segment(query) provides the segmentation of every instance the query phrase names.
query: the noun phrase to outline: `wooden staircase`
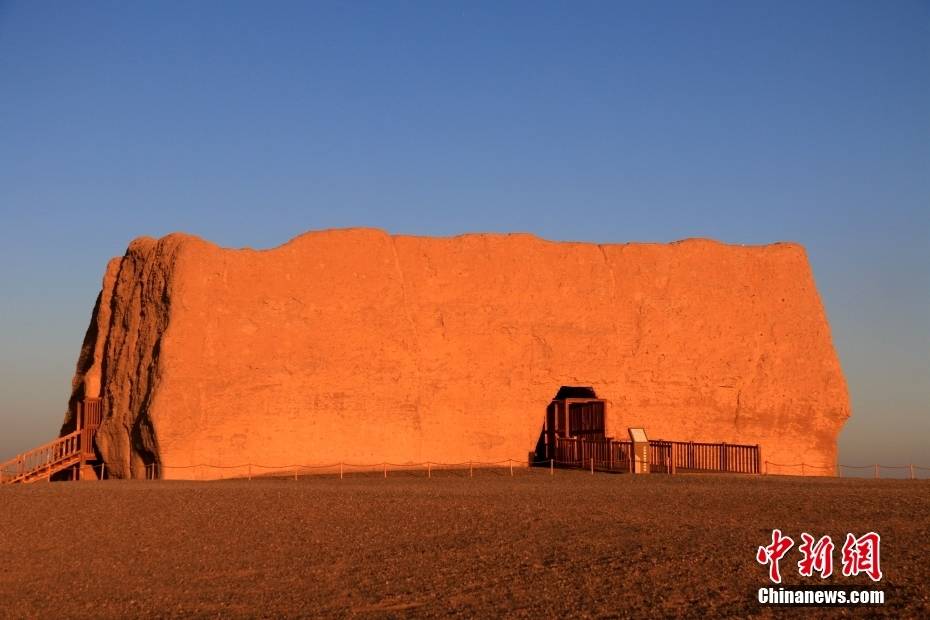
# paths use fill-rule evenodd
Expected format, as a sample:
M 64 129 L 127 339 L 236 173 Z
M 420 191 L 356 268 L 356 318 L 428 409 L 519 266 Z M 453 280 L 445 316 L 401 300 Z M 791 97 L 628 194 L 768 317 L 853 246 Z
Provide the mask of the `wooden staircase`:
M 15 457 L 6 462 L 0 464 L 0 484 L 28 483 L 45 480 L 51 480 L 52 475 L 74 467 L 74 479 L 80 479 L 85 464 L 97 460 L 94 448 L 94 437 L 102 419 L 102 413 L 100 399 L 86 399 L 78 404 L 75 418 L 77 430 Z

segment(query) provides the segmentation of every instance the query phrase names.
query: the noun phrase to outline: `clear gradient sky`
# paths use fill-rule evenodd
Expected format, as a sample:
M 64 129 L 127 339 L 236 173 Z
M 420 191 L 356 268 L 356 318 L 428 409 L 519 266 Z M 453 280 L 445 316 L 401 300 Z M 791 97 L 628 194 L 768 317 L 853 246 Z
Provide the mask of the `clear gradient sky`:
M 477 231 L 527 231 L 549 239 L 605 242 L 664 241 L 697 236 L 750 245 L 789 239 L 806 245 L 851 393 L 854 413 L 839 441 L 843 463 L 930 462 L 930 5 L 927 1 L 613 2 L 57 2 L 0 2 L 0 460 L 54 437 L 61 421 L 76 360 L 107 259 L 122 254 L 131 238 L 186 230 L 226 246 L 272 247 L 308 229 L 373 225 L 397 234 L 448 235 Z

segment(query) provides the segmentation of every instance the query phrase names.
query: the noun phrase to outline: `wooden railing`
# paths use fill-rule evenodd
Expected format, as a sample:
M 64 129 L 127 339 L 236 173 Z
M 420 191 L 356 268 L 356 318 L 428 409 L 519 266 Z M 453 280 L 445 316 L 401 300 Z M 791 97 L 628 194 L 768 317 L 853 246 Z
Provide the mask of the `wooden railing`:
M 83 458 L 87 460 L 92 460 L 95 458 L 94 447 L 94 438 L 99 427 L 102 421 L 102 413 L 101 400 L 98 398 L 88 398 L 78 404 L 79 410 L 79 427 L 82 433 L 81 443 L 83 450 Z
M 662 471 L 671 468 L 675 471 L 688 472 L 725 473 L 738 473 L 757 474 L 762 473 L 761 460 L 761 451 L 759 445 L 747 445 L 720 443 L 659 441 L 650 441 L 650 457 L 652 465 Z
M 94 439 L 103 417 L 101 398 L 86 398 L 76 403 L 73 418 L 76 430 L 69 434 L 20 455 L 4 463 L 0 463 L 0 483 L 28 482 L 48 478 L 53 474 L 73 465 L 95 459 Z
M 684 472 L 717 473 L 736 473 L 757 474 L 762 473 L 761 452 L 759 445 L 744 445 L 721 443 L 682 442 L 658 440 L 650 440 L 649 445 L 649 457 L 650 471 L 666 473 Z M 555 463 L 564 466 L 589 468 L 594 458 L 593 469 L 604 471 L 631 471 L 632 443 L 624 440 L 557 437 L 555 443 Z
M 605 438 L 601 439 L 592 439 L 557 437 L 555 443 L 555 463 L 565 466 L 589 467 L 593 457 L 595 468 L 599 470 L 620 471 L 629 471 L 632 452 L 632 443 Z
M 80 459 L 82 431 L 76 431 L 22 454 L 0 465 L 0 483 L 9 483 L 27 481 L 44 477 L 49 477 L 54 473 L 73 464 Z

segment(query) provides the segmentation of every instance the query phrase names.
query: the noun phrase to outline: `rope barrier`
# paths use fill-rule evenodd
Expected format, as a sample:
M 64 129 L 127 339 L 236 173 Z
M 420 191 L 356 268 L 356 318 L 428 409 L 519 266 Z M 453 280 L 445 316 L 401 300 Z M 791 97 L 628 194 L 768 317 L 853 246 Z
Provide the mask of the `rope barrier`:
M 297 480 L 300 474 L 309 471 L 331 470 L 342 478 L 351 470 L 362 470 L 370 474 L 382 473 L 387 478 L 389 471 L 403 472 L 407 475 L 422 470 L 421 475 L 431 478 L 434 471 L 456 471 L 464 473 L 467 468 L 469 477 L 473 477 L 476 469 L 485 469 L 489 473 L 514 475 L 515 465 L 528 471 L 547 467 L 551 476 L 556 466 L 590 470 L 592 474 L 596 471 L 623 471 L 627 469 L 626 463 L 615 462 L 616 467 L 605 468 L 606 461 L 595 459 L 563 460 L 549 459 L 507 459 L 494 461 L 468 461 L 447 463 L 434 461 L 395 463 L 385 461 L 377 463 L 345 463 L 268 465 L 257 463 L 246 463 L 234 465 L 216 465 L 204 463 L 184 465 L 167 465 L 152 463 L 145 466 L 145 479 L 158 479 L 161 473 L 170 470 L 197 470 L 195 475 L 201 480 L 204 476 L 203 470 L 241 470 L 239 476 L 245 477 L 246 471 L 250 481 L 254 468 L 268 472 L 288 475 Z M 764 473 L 769 473 L 769 467 L 800 469 L 802 474 L 807 469 L 833 471 L 841 478 L 843 469 L 860 470 L 874 470 L 874 477 L 879 480 L 881 470 L 909 471 L 909 479 L 917 479 L 916 471 L 930 471 L 930 466 L 909 465 L 853 465 L 838 463 L 834 465 L 818 465 L 803 463 L 778 463 L 764 460 Z M 87 464 L 100 479 L 108 479 L 108 469 L 106 463 L 95 465 Z M 499 473 L 493 469 L 505 470 Z
M 903 465 L 885 465 L 881 464 L 861 465 L 851 465 L 838 463 L 835 465 L 818 465 L 803 463 L 782 464 L 769 461 L 764 461 L 765 473 L 769 473 L 768 469 L 770 465 L 774 467 L 793 468 L 800 468 L 803 475 L 805 468 L 835 471 L 838 477 L 842 477 L 843 469 L 868 470 L 873 470 L 875 479 L 880 479 L 881 469 L 896 470 L 904 470 L 909 471 L 909 479 L 917 479 L 915 470 L 930 471 L 930 467 L 917 466 L 913 464 Z
M 926 467 L 915 465 L 901 465 L 895 466 L 879 464 L 863 465 L 858 466 L 854 465 L 838 464 L 838 467 L 856 469 L 872 469 L 877 466 L 883 469 L 907 469 L 911 467 L 923 470 L 930 470 L 930 467 Z M 833 469 L 834 466 L 817 465 L 805 463 L 787 464 L 777 463 L 770 461 L 765 461 L 765 464 L 781 467 L 806 467 L 824 469 Z
M 549 463 L 549 460 L 535 460 L 507 459 L 495 461 L 469 461 L 445 463 L 432 461 L 399 463 L 388 462 L 370 463 L 354 463 L 344 462 L 312 465 L 295 464 L 270 465 L 255 463 L 248 463 L 236 465 L 215 465 L 203 463 L 184 465 L 156 465 L 159 470 L 207 468 L 205 469 L 236 469 L 257 468 L 265 470 L 282 470 L 287 471 L 302 470 L 337 469 L 343 472 L 348 468 L 376 471 L 390 468 L 404 470 L 428 468 L 446 469 L 465 468 L 479 468 L 508 466 L 512 469 L 514 465 L 529 467 Z M 155 469 L 156 464 L 150 466 Z
M 157 466 L 162 469 L 186 469 L 204 467 L 214 469 L 236 469 L 249 467 L 249 464 L 227 466 L 206 464 L 182 465 L 161 465 Z M 256 464 L 252 464 L 253 466 L 260 467 L 274 468 L 278 466 L 265 466 Z M 281 467 L 288 467 L 286 466 L 280 466 Z

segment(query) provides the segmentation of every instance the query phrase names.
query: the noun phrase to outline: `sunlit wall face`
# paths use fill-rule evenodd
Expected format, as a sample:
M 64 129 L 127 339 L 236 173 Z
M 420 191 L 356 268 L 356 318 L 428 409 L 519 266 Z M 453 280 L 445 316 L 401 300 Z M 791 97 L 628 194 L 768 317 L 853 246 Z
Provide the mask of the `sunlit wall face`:
M 70 379 L 106 262 L 136 236 L 186 230 L 227 246 L 272 247 L 307 229 L 370 225 L 398 233 L 446 235 L 470 231 L 528 231 L 546 238 L 607 242 L 664 241 L 700 235 L 734 243 L 802 242 L 807 248 L 850 388 L 854 413 L 840 439 L 843 462 L 930 462 L 930 116 L 930 10 L 925 3 L 861 4 L 839 2 L 770 6 L 616 5 L 593 6 L 407 5 L 238 4 L 202 5 L 163 3 L 145 5 L 0 3 L 0 434 L 0 459 L 49 439 L 58 429 L 70 389 Z

